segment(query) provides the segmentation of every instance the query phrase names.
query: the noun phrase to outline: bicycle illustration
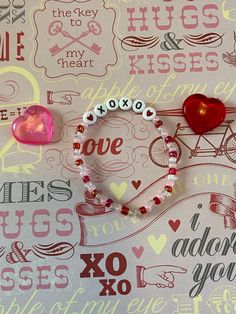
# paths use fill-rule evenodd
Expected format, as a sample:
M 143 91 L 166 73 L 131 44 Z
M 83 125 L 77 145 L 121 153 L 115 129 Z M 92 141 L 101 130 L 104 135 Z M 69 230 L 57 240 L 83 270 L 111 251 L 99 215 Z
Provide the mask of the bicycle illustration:
M 231 124 L 234 120 L 227 120 L 221 125 L 216 129 L 201 135 L 197 135 L 192 132 L 189 126 L 183 126 L 178 122 L 174 137 L 178 154 L 178 161 L 182 154 L 181 146 L 184 145 L 190 152 L 189 158 L 196 157 L 210 157 L 226 156 L 231 162 L 236 163 L 236 133 L 234 133 Z M 152 141 L 149 147 L 149 156 L 153 163 L 161 167 L 168 167 L 168 158 L 169 160 L 168 152 L 162 139 L 162 137 L 158 137 Z

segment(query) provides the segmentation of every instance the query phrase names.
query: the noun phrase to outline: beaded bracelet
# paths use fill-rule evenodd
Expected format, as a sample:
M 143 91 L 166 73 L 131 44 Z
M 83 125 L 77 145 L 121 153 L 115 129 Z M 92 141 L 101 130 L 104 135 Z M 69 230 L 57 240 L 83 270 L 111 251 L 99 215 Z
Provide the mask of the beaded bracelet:
M 94 199 L 103 206 L 127 216 L 131 216 L 135 214 L 143 215 L 151 212 L 153 208 L 163 203 L 164 198 L 172 193 L 177 171 L 176 166 L 178 154 L 175 146 L 174 138 L 169 135 L 167 131 L 163 126 L 163 122 L 158 118 L 155 109 L 151 107 L 146 107 L 145 103 L 141 100 L 137 100 L 133 101 L 127 97 L 124 97 L 119 100 L 111 98 L 104 104 L 100 104 L 96 105 L 93 111 L 85 112 L 83 116 L 83 123 L 79 124 L 76 129 L 73 146 L 75 163 L 79 168 L 82 179 L 86 188 Z M 152 121 L 154 125 L 159 132 L 163 140 L 166 150 L 169 156 L 168 165 L 167 180 L 162 190 L 161 190 L 149 201 L 144 205 L 139 208 L 132 211 L 125 205 L 115 203 L 112 199 L 107 197 L 100 191 L 96 187 L 91 181 L 87 171 L 86 170 L 82 156 L 82 145 L 85 140 L 85 130 L 90 126 L 95 124 L 98 118 L 106 116 L 108 112 L 117 110 L 119 108 L 122 110 L 128 110 L 132 108 L 135 113 L 141 114 L 146 121 Z

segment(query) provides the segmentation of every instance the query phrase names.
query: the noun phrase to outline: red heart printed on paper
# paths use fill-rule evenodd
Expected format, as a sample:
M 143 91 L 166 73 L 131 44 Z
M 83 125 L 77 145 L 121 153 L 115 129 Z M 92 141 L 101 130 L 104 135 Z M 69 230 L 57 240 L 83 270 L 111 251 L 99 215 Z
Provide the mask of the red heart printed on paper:
M 143 253 L 144 252 L 144 248 L 145 247 L 141 246 L 138 248 L 134 246 L 133 248 L 132 246 L 132 250 L 135 256 L 139 259 Z
M 141 180 L 136 180 L 138 181 L 133 180 L 132 183 L 133 187 L 137 190 L 140 186 L 141 184 Z
M 42 106 L 38 105 L 33 105 L 26 109 L 23 115 L 17 118 L 13 122 L 12 127 L 12 131 L 13 135 L 17 141 L 26 144 L 31 144 L 40 145 L 47 144 L 51 142 L 54 130 L 54 126 L 52 117 L 51 113 L 47 109 Z
M 218 126 L 224 121 L 226 113 L 226 109 L 224 104 L 219 99 L 213 98 L 209 98 L 201 94 L 193 94 L 186 99 L 183 104 L 183 113 L 185 118 L 193 132 L 197 134 L 202 134 L 211 130 Z
M 172 230 L 175 232 L 177 231 L 180 225 L 180 220 L 178 219 L 174 220 L 176 221 L 172 220 L 169 220 L 168 222 Z

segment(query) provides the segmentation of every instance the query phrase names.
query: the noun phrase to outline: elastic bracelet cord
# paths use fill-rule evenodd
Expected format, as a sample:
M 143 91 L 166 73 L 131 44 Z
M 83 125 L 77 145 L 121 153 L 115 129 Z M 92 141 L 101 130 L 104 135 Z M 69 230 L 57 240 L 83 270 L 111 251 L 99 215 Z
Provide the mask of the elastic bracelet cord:
M 85 188 L 97 202 L 113 211 L 118 212 L 123 215 L 127 216 L 140 215 L 144 215 L 151 212 L 155 208 L 162 204 L 165 198 L 173 193 L 173 187 L 176 179 L 177 169 L 177 161 L 178 155 L 175 143 L 174 138 L 169 135 L 161 120 L 158 117 L 154 108 L 150 107 L 146 107 L 145 103 L 141 100 L 137 100 L 133 101 L 127 97 L 125 97 L 118 100 L 113 98 L 108 100 L 105 104 L 96 105 L 93 111 L 85 112 L 83 116 L 83 122 L 78 125 L 75 132 L 73 147 L 75 163 L 78 167 L 80 171 L 80 175 L 84 184 Z M 94 183 L 92 183 L 84 162 L 82 151 L 83 151 L 82 146 L 86 139 L 86 129 L 96 123 L 98 118 L 102 118 L 106 116 L 108 112 L 117 110 L 119 108 L 126 111 L 132 108 L 135 113 L 141 114 L 146 121 L 150 121 L 152 122 L 162 138 L 169 157 L 168 162 L 168 171 L 166 175 L 166 181 L 162 189 L 158 191 L 153 198 L 137 209 L 132 210 L 127 206 L 115 202 L 98 190 Z

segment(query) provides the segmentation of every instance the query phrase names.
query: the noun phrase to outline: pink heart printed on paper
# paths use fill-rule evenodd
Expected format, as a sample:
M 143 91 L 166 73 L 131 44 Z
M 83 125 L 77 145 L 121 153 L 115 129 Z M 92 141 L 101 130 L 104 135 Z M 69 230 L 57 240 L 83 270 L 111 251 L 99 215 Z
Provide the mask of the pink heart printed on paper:
M 38 105 L 33 105 L 26 109 L 23 115 L 17 118 L 13 121 L 12 128 L 12 133 L 16 140 L 22 143 L 27 144 L 41 145 L 50 143 L 51 142 L 54 130 L 54 125 L 51 113 L 45 107 Z
M 145 247 L 141 246 L 138 248 L 134 246 L 133 248 L 132 246 L 132 250 L 135 256 L 139 259 L 143 253 L 144 252 L 144 248 Z

